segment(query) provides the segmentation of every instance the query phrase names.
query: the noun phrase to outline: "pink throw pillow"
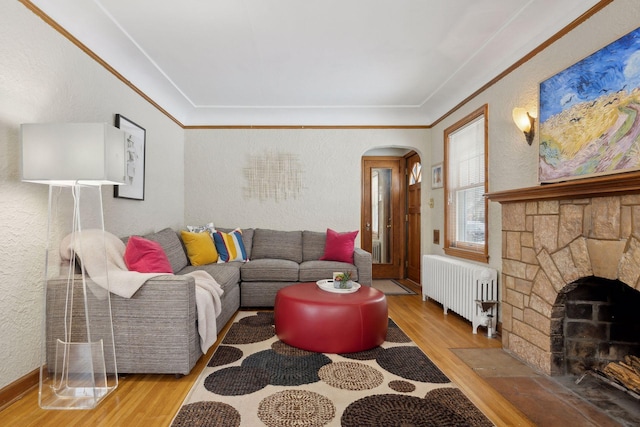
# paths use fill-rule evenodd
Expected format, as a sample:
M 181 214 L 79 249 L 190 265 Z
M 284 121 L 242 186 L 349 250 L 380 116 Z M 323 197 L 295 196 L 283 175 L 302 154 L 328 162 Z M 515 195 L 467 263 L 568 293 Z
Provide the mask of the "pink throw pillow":
M 143 273 L 174 273 L 167 256 L 159 243 L 136 236 L 131 236 L 128 240 L 124 255 L 124 259 L 128 269 L 131 271 L 135 271 Z
M 326 260 L 344 262 L 353 264 L 353 260 L 354 244 L 358 231 L 339 233 L 328 228 L 327 231 L 325 249 L 324 255 L 319 260 Z

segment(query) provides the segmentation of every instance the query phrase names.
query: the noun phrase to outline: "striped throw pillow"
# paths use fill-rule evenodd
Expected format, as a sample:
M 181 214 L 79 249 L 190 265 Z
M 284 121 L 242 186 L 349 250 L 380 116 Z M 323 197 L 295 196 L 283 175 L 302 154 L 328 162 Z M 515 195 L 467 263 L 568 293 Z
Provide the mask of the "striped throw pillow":
M 221 263 L 235 261 L 241 261 L 245 262 L 249 260 L 242 240 L 242 232 L 240 229 L 236 229 L 229 233 L 225 233 L 217 230 L 212 234 L 217 251 L 219 256 L 218 263 Z

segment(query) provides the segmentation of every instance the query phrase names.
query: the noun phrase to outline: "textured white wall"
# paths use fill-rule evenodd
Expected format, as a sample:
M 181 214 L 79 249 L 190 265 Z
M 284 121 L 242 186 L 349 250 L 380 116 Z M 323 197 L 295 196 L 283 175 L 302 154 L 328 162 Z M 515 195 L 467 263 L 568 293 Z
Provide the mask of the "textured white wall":
M 189 225 L 210 222 L 222 227 L 241 227 L 323 231 L 330 228 L 340 231 L 360 230 L 361 158 L 366 151 L 374 148 L 394 146 L 412 149 L 419 153 L 424 165 L 429 163 L 429 131 L 425 129 L 409 130 L 387 129 L 249 129 L 245 130 L 187 130 L 185 146 L 185 219 Z M 243 190 L 248 184 L 244 174 L 252 155 L 262 156 L 269 151 L 295 155 L 301 164 L 303 187 L 299 197 L 283 200 L 246 198 Z
M 17 1 L 6 1 L 0 17 L 0 298 L 0 389 L 38 367 L 40 354 L 42 307 L 42 280 L 44 276 L 44 248 L 46 232 L 48 190 L 46 186 L 20 182 L 19 157 L 19 124 L 27 122 L 66 121 L 73 122 L 114 122 L 114 115 L 119 112 L 147 129 L 146 200 L 142 202 L 113 198 L 112 186 L 103 188 L 106 229 L 118 235 L 150 231 L 166 226 L 179 226 L 183 224 L 183 153 L 184 131 L 128 88 L 70 42 L 60 35 Z
M 537 135 L 532 146 L 528 146 L 523 135 L 516 127 L 512 120 L 512 108 L 525 107 L 534 113 L 538 107 L 539 83 L 557 73 L 640 26 L 640 3 L 636 0 L 616 0 L 571 32 L 468 103 L 459 110 L 432 128 L 432 156 L 434 164 L 443 160 L 443 135 L 445 129 L 487 102 L 489 109 L 489 192 L 534 186 L 538 184 L 537 166 L 538 160 Z M 500 270 L 502 249 L 501 222 L 501 209 L 499 203 L 489 202 L 489 235 L 490 265 Z M 444 190 L 438 190 L 435 201 L 436 209 L 432 218 L 432 227 L 444 231 L 444 220 L 441 214 L 444 210 Z M 442 245 L 431 245 L 430 253 L 442 253 Z

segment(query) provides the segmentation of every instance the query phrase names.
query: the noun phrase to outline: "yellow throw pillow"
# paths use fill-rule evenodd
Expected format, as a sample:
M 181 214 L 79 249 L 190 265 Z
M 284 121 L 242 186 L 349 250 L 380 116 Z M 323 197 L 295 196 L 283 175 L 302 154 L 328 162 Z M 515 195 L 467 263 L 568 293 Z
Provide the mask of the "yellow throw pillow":
M 218 253 L 209 232 L 205 231 L 205 232 L 196 233 L 185 231 L 181 231 L 181 237 L 187 250 L 187 254 L 192 265 L 197 266 L 218 262 Z

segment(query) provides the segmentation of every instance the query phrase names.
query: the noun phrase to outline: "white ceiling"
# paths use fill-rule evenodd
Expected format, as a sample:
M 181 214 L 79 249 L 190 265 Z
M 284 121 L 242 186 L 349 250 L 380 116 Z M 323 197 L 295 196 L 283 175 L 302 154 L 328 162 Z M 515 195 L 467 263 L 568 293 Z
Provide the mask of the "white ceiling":
M 184 125 L 429 125 L 592 7 L 598 0 L 198 0 L 32 0 L 32 2 Z

